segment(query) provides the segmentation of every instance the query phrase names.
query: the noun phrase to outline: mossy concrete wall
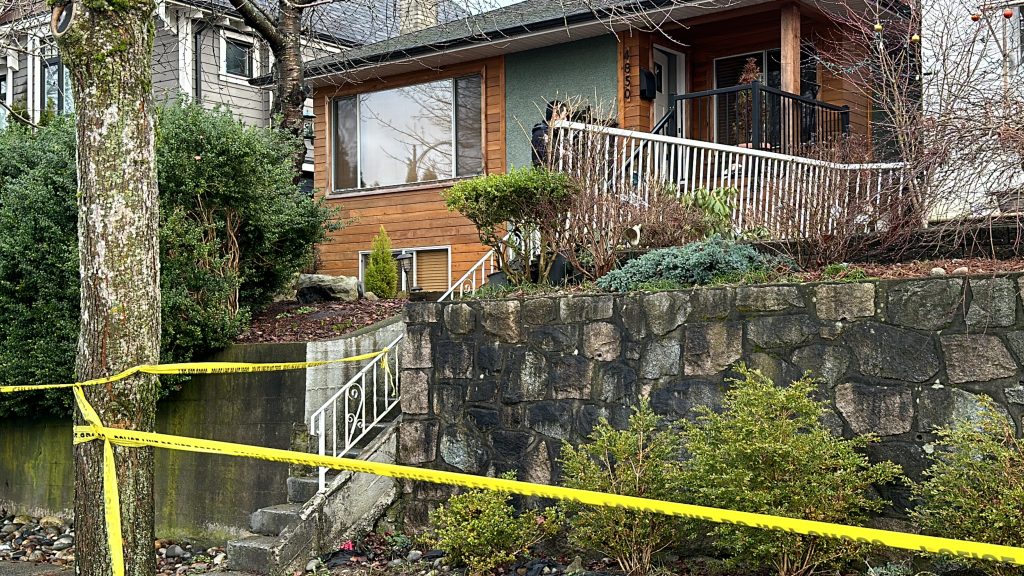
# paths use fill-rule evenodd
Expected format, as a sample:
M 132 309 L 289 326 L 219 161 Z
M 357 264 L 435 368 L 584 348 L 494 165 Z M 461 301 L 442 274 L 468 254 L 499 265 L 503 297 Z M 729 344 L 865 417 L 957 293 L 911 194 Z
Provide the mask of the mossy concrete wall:
M 511 54 L 505 56 L 506 159 L 509 167 L 531 166 L 531 128 L 544 118 L 546 103 L 554 99 L 576 102 L 591 106 L 604 117 L 615 118 L 617 114 L 618 66 L 617 39 L 610 34 L 603 36 Z
M 218 543 L 247 529 L 250 514 L 258 508 L 285 502 L 288 465 L 233 457 L 157 450 L 155 468 L 156 523 L 158 536 L 199 538 Z M 294 427 L 303 423 L 306 378 L 303 370 L 299 371 L 197 376 L 158 406 L 158 432 L 285 449 L 290 447 Z M 36 421 L 9 419 L 0 423 L 0 508 L 36 514 L 55 513 L 69 518 L 73 499 L 73 469 L 70 421 L 51 419 Z M 232 347 L 210 360 L 246 362 L 286 362 L 306 360 L 306 343 L 288 344 L 257 344 Z

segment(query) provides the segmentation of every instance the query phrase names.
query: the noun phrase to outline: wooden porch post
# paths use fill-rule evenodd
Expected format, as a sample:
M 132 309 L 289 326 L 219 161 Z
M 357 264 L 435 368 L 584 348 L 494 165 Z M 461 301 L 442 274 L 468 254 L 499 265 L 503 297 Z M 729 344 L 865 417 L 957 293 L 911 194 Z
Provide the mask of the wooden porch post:
M 800 64 L 801 18 L 799 7 L 795 4 L 785 5 L 781 10 L 781 40 L 780 44 L 781 52 L 781 89 L 787 92 L 800 94 Z

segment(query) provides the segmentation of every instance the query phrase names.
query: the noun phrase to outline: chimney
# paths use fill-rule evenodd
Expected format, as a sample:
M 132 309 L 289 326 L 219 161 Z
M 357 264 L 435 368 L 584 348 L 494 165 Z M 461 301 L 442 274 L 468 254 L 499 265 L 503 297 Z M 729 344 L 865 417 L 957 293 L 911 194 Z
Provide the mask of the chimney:
M 400 33 L 405 34 L 433 26 L 438 24 L 438 0 L 399 0 L 398 4 L 399 14 Z

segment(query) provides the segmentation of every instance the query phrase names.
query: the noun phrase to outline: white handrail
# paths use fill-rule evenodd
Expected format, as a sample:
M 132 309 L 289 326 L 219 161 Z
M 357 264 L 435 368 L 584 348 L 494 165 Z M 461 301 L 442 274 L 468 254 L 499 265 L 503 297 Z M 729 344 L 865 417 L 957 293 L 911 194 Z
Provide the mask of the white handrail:
M 400 398 L 398 345 L 404 337 L 404 332 L 389 344 L 384 351 L 365 365 L 322 405 L 310 418 L 310 429 L 317 437 L 319 454 L 335 456 L 348 454 L 357 444 L 399 404 Z M 326 468 L 320 467 L 319 472 L 319 488 L 322 492 L 326 487 Z M 341 426 L 339 430 L 339 404 L 341 404 Z M 382 365 L 386 360 L 388 365 L 386 370 Z M 329 414 L 331 425 L 326 425 Z
M 486 282 L 487 278 L 491 273 L 495 272 L 497 267 L 495 250 L 491 249 L 486 253 L 461 277 L 454 283 L 448 289 L 437 301 L 442 302 L 451 297 L 458 289 L 458 296 L 463 296 L 467 289 L 471 292 L 483 286 Z

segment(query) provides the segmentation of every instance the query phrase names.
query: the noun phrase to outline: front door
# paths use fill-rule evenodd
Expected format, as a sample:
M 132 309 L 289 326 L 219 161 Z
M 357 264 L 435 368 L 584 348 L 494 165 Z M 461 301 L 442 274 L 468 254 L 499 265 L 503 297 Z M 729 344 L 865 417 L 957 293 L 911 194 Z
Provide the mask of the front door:
M 653 108 L 654 116 L 653 120 L 655 124 L 664 118 L 672 104 L 672 96 L 684 93 L 683 74 L 683 55 L 655 47 L 654 52 L 654 71 L 656 90 L 656 96 Z M 682 118 L 678 117 L 675 123 L 670 122 L 668 126 L 661 133 L 668 136 L 680 136 L 678 126 L 682 126 Z

